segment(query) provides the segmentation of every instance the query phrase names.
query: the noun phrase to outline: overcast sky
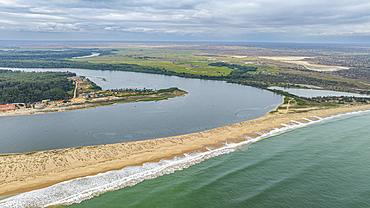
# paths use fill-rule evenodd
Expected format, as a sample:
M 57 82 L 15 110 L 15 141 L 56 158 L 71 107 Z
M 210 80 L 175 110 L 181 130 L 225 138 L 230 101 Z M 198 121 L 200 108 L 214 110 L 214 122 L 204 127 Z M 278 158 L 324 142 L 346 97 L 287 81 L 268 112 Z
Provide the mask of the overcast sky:
M 306 1 L 294 0 L 173 0 L 35 0 L 0 0 L 0 40 L 93 40 L 148 41 L 217 41 L 252 42 L 256 41 L 277 42 L 370 42 L 370 0 L 310 0 Z

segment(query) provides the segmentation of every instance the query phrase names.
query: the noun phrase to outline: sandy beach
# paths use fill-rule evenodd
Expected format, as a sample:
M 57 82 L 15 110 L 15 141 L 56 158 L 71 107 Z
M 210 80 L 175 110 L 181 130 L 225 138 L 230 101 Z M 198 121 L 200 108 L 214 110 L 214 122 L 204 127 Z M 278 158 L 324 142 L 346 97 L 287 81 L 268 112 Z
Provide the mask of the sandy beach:
M 0 196 L 4 196 L 28 191 L 46 187 L 57 183 L 75 178 L 96 174 L 112 170 L 116 170 L 128 166 L 138 165 L 148 162 L 153 162 L 196 151 L 207 151 L 206 147 L 216 147 L 222 145 L 227 141 L 235 142 L 246 141 L 243 137 L 247 135 L 251 136 L 256 135 L 255 132 L 268 131 L 275 127 L 280 127 L 284 124 L 289 124 L 292 120 L 299 121 L 303 118 L 314 120 L 318 118 L 310 116 L 317 116 L 321 117 L 338 113 L 365 109 L 369 109 L 370 105 L 353 105 L 332 108 L 310 109 L 301 109 L 301 112 L 287 112 L 281 111 L 267 115 L 257 119 L 230 125 L 206 131 L 184 135 L 157 139 L 113 144 L 71 148 L 18 154 L 0 155 Z

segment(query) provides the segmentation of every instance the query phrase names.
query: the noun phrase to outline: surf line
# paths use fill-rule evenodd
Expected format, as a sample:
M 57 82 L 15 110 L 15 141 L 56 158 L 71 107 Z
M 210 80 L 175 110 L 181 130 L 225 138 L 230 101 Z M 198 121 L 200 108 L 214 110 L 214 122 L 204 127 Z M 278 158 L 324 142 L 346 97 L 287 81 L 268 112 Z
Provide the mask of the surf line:
M 128 186 L 132 186 L 145 180 L 156 178 L 165 174 L 170 174 L 176 171 L 182 170 L 210 158 L 233 152 L 245 145 L 252 143 L 299 128 L 312 124 L 328 120 L 344 115 L 359 114 L 365 110 L 359 110 L 357 111 L 351 111 L 344 113 L 338 113 L 322 116 L 312 116 L 308 118 L 304 117 L 297 121 L 292 119 L 291 122 L 275 127 L 253 132 L 240 137 L 211 145 L 206 145 L 202 148 L 192 152 L 183 153 L 175 156 L 171 159 L 163 159 L 158 162 L 151 162 L 145 163 L 139 166 L 128 166 L 119 170 L 110 171 L 91 176 L 74 179 L 53 185 L 49 187 L 20 194 L 0 201 L 1 207 L 28 207 L 36 206 L 40 207 L 56 205 L 68 205 L 81 202 L 106 192 L 120 189 Z

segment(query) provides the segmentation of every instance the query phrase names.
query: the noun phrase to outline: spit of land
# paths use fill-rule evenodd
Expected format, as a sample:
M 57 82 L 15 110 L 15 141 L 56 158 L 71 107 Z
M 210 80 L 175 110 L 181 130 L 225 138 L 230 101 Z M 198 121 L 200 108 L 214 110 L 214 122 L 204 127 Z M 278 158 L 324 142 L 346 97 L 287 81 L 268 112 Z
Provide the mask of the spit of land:
M 289 108 L 289 104 L 286 104 L 285 109 L 275 111 L 263 117 L 253 120 L 234 124 L 202 132 L 165 138 L 114 144 L 81 147 L 16 154 L 0 155 L 0 196 L 4 196 L 12 194 L 24 192 L 49 186 L 57 183 L 75 178 L 92 175 L 112 170 L 121 169 L 128 166 L 139 165 L 148 162 L 155 162 L 165 158 L 169 159 L 175 156 L 182 156 L 186 153 L 190 153 L 196 151 L 208 151 L 206 147 L 218 147 L 224 145 L 225 142 L 237 142 L 246 141 L 245 136 L 248 135 L 252 137 L 258 135 L 256 132 L 266 132 L 270 131 L 274 128 L 280 128 L 283 124 L 287 124 L 293 121 L 307 122 L 306 119 L 317 120 L 317 116 L 326 116 L 343 112 L 369 109 L 370 105 L 350 105 L 338 107 L 314 107 L 292 112 Z

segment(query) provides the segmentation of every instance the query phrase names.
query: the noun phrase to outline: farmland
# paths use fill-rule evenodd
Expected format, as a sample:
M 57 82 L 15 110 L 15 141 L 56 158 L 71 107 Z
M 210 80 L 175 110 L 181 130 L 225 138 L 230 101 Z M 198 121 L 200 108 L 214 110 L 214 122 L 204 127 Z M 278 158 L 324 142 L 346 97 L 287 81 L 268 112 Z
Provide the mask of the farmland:
M 70 43 L 57 43 L 53 44 L 44 42 L 27 48 L 16 48 L 0 50 L 0 66 L 6 67 L 33 68 L 79 68 L 95 70 L 108 70 L 129 71 L 177 76 L 192 78 L 220 80 L 249 85 L 265 89 L 270 86 L 293 87 L 303 87 L 312 86 L 324 89 L 368 94 L 370 90 L 370 66 L 367 58 L 370 53 L 370 49 L 366 47 L 292 44 L 239 44 L 235 43 L 231 44 L 201 43 L 197 44 L 151 43 L 116 43 L 112 42 L 90 43 L 81 43 L 74 45 Z M 293 61 L 286 61 L 278 57 L 293 57 Z M 317 70 L 309 70 L 313 67 Z M 76 59 L 76 55 L 81 56 Z

